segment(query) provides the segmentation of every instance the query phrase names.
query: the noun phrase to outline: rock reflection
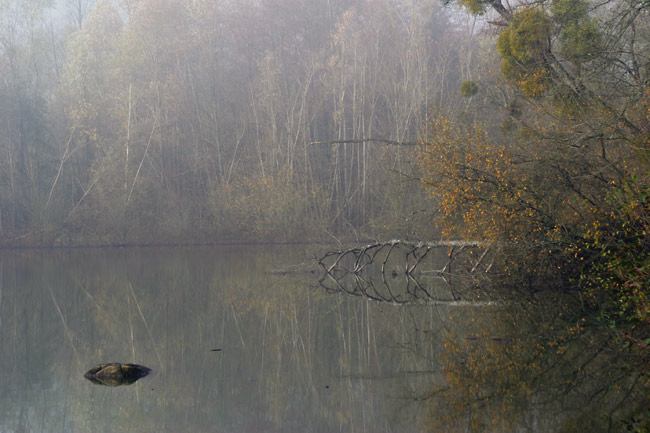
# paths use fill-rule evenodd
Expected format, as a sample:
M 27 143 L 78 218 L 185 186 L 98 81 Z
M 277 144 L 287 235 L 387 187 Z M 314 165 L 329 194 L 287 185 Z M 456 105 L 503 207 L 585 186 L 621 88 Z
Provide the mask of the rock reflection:
M 40 251 L 11 261 L 0 255 L 4 269 L 0 334 L 0 431 L 105 431 L 210 433 L 218 429 L 235 433 L 300 431 L 312 433 L 365 431 L 413 433 L 420 430 L 424 405 L 403 405 L 400 396 L 426 392 L 431 387 L 431 362 L 441 344 L 427 344 L 426 359 L 407 350 L 418 346 L 427 334 L 413 331 L 413 319 L 419 329 L 434 329 L 438 321 L 425 306 L 366 302 L 362 298 L 333 296 L 315 287 L 311 274 L 291 273 L 282 275 L 268 271 L 305 259 L 303 247 L 254 247 L 134 249 Z M 122 381 L 104 380 L 96 387 L 80 376 L 96 363 L 129 360 L 156 370 L 134 386 L 105 387 Z
M 83 376 L 95 384 L 113 387 L 117 386 L 133 384 L 138 380 L 150 374 L 152 370 L 144 366 L 135 364 L 111 363 L 104 363 L 96 366 L 87 371 Z
M 590 422 L 607 426 L 603 419 L 614 409 L 613 420 L 637 421 L 623 413 L 648 401 L 630 381 L 648 381 L 633 371 L 627 375 L 606 363 L 619 357 L 612 344 L 564 298 L 523 301 L 505 296 L 488 305 L 496 297 L 458 282 L 456 291 L 427 271 L 440 265 L 424 263 L 436 252 L 432 251 L 412 274 L 432 296 L 415 289 L 396 257 L 386 262 L 386 281 L 397 302 L 375 302 L 354 286 L 354 272 L 331 296 L 311 274 L 275 274 L 266 271 L 301 260 L 307 255 L 302 249 L 230 247 L 221 249 L 168 249 L 77 251 L 39 251 L 12 261 L 3 256 L 4 275 L 0 333 L 0 431 L 84 431 L 215 432 L 215 426 L 227 432 L 300 431 L 311 433 L 369 431 L 423 432 L 425 418 L 429 417 L 428 431 L 468 431 L 463 421 L 498 426 L 484 431 L 552 431 L 581 431 L 589 431 Z M 108 388 L 92 386 L 80 377 L 89 360 L 136 360 L 157 370 L 141 386 Z M 367 265 L 359 276 L 380 286 L 377 290 L 364 286 L 365 293 L 390 298 L 381 275 L 370 273 Z M 124 385 L 130 381 L 109 379 L 98 381 L 105 386 Z M 443 264 L 449 260 L 447 254 L 439 253 Z M 519 427 L 506 429 L 506 420 Z M 350 291 L 361 296 L 341 295 Z

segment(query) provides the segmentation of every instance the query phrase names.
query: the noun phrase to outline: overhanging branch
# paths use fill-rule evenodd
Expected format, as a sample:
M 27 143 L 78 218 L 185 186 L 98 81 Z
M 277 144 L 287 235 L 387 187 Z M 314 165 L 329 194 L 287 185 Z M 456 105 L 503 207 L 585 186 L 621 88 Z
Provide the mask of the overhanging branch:
M 310 142 L 307 146 L 323 145 L 346 144 L 361 144 L 374 142 L 375 143 L 391 145 L 400 146 L 418 146 L 425 145 L 425 143 L 418 141 L 398 141 L 385 139 L 375 138 L 367 138 L 363 139 L 336 140 L 328 141 L 320 141 Z

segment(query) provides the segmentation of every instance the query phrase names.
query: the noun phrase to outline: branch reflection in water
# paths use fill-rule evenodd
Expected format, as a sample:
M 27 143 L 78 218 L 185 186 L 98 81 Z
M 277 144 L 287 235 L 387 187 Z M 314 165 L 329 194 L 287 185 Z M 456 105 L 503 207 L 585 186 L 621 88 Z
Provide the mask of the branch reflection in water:
M 307 272 L 276 273 L 273 269 L 285 269 L 309 256 L 306 247 L 236 246 L 213 248 L 148 248 L 0 251 L 3 266 L 0 335 L 0 431 L 107 431 L 206 432 L 295 431 L 314 432 L 388 431 L 413 432 L 421 430 L 424 404 L 404 406 L 400 396 L 427 391 L 434 348 L 423 360 L 407 349 L 419 345 L 410 325 L 411 316 L 433 323 L 425 308 L 418 311 L 380 305 L 355 298 L 334 296 L 314 287 L 313 276 Z M 95 363 L 116 360 L 135 361 L 156 372 L 128 386 L 94 386 L 81 375 Z M 420 327 L 430 329 L 434 325 L 420 323 Z
M 647 425 L 650 412 L 649 379 L 642 374 L 644 360 L 623 349 L 621 338 L 597 320 L 597 313 L 588 310 L 577 293 L 524 293 L 520 290 L 507 291 L 490 285 L 485 275 L 476 275 L 477 264 L 487 256 L 477 251 L 460 261 L 463 250 L 453 246 L 437 260 L 445 266 L 436 272 L 438 279 L 425 281 L 433 273 L 419 268 L 430 267 L 422 259 L 421 246 L 395 249 L 394 244 L 377 244 L 325 254 L 319 261 L 322 271 L 318 283 L 329 293 L 337 292 L 378 302 L 403 306 L 424 305 L 446 317 L 437 334 L 424 330 L 432 345 L 439 344 L 442 335 L 442 348 L 434 362 L 441 374 L 440 380 L 431 384 L 430 390 L 412 398 L 427 403 L 426 425 L 429 431 L 511 432 L 516 431 L 606 432 L 619 430 L 634 431 L 638 425 Z M 396 269 L 408 270 L 400 274 Z
M 305 272 L 274 273 L 310 256 L 308 247 L 253 247 L 112 249 L 1 252 L 2 280 L 0 339 L 0 431 L 125 431 L 194 432 L 233 431 L 375 432 L 466 431 L 468 426 L 495 425 L 491 432 L 506 431 L 506 419 L 514 425 L 538 425 L 537 431 L 576 431 L 581 414 L 588 414 L 593 424 L 612 422 L 615 427 L 625 412 L 648 401 L 639 391 L 643 379 L 630 370 L 626 375 L 614 365 L 620 358 L 611 342 L 580 314 L 575 299 L 548 294 L 524 301 L 514 296 L 495 297 L 486 288 L 470 284 L 449 288 L 443 280 L 415 270 L 412 276 L 434 297 L 450 302 L 418 301 L 393 303 L 324 290 L 317 282 L 322 275 Z M 80 376 L 94 360 L 134 360 L 156 372 L 128 386 L 97 387 Z M 409 284 L 403 272 L 406 265 L 387 261 L 386 280 L 394 296 Z M 431 250 L 421 262 L 424 271 L 443 268 L 449 259 L 448 251 Z M 360 273 L 364 280 L 383 283 L 381 275 Z M 459 266 L 451 263 L 451 274 L 461 274 Z M 482 254 L 477 250 L 472 259 L 475 263 Z M 472 307 L 495 299 L 495 304 Z M 479 267 L 490 263 L 487 255 Z

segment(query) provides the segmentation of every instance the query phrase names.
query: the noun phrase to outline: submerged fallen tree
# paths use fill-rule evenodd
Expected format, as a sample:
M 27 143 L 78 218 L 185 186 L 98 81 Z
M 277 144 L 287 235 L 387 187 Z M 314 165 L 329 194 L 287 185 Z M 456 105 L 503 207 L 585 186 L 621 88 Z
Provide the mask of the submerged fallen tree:
M 417 302 L 451 305 L 465 305 L 478 302 L 476 293 L 470 295 L 468 290 L 477 288 L 477 281 L 484 279 L 492 267 L 494 250 L 493 245 L 480 241 L 456 241 L 414 242 L 398 240 L 390 240 L 326 253 L 316 260 L 323 271 L 319 281 L 320 285 L 330 291 L 336 291 L 358 296 L 363 296 L 372 300 L 399 304 Z M 483 300 L 478 303 L 482 306 L 493 305 L 492 301 Z

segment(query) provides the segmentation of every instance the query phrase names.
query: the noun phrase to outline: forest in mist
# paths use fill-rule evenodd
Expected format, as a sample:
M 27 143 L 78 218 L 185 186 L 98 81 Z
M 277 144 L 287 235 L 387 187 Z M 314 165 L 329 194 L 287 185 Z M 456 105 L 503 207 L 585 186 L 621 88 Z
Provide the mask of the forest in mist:
M 47 245 L 181 243 L 232 241 L 288 241 L 391 236 L 430 237 L 434 235 L 432 207 L 420 182 L 421 170 L 413 144 L 421 139 L 427 114 L 434 110 L 454 111 L 462 105 L 460 82 L 469 79 L 476 48 L 477 19 L 437 1 L 365 0 L 176 1 L 172 0 L 3 0 L 0 5 L 0 242 L 5 245 Z M 368 141 L 371 137 L 403 144 Z
M 440 238 L 491 241 L 502 249 L 497 284 L 613 293 L 626 306 L 620 313 L 627 318 L 630 306 L 643 322 L 650 317 L 647 289 L 650 275 L 650 8 L 648 0 L 549 0 L 511 5 L 489 0 L 462 0 L 446 5 L 437 0 L 222 0 L 28 0 L 1 0 L 0 11 L 0 242 L 4 245 L 110 245 L 387 239 L 426 240 Z
M 452 362 L 444 401 L 452 404 L 436 413 L 465 421 L 468 404 L 482 403 L 507 389 L 517 391 L 494 407 L 506 414 L 509 403 L 525 401 L 559 362 L 552 357 L 578 338 L 596 354 L 561 380 L 569 384 L 595 372 L 608 371 L 610 361 L 591 363 L 601 353 L 625 364 L 580 395 L 592 400 L 611 391 L 622 397 L 608 412 L 609 425 L 605 431 L 649 432 L 650 360 L 650 0 L 296 0 L 0 0 L 0 246 L 136 245 L 338 241 L 374 241 L 361 249 L 347 275 L 357 277 L 363 267 L 380 257 L 368 249 L 407 243 L 406 265 L 381 274 L 404 279 L 431 249 L 435 239 L 452 247 L 447 263 L 468 244 L 485 250 L 468 258 L 470 273 L 485 264 L 484 280 L 464 280 L 462 288 L 540 313 L 532 322 L 542 342 L 529 352 L 512 350 L 501 363 L 496 352 L 476 361 Z M 579 308 L 565 315 L 536 307 L 529 299 L 537 297 L 555 305 L 561 294 L 574 299 Z M 519 392 L 510 379 L 521 376 L 516 359 L 539 362 L 540 369 Z M 575 421 L 575 431 L 583 431 L 605 419 L 589 411 Z M 494 393 L 475 385 L 478 377 L 495 380 Z M 446 267 L 425 271 L 443 279 L 451 273 Z M 550 340 L 556 318 L 567 330 Z M 468 431 L 491 430 L 479 422 L 467 424 Z M 585 352 L 581 349 L 565 355 L 577 361 Z M 511 329 L 521 329 L 522 320 L 514 318 Z M 495 360 L 492 371 L 479 362 Z

